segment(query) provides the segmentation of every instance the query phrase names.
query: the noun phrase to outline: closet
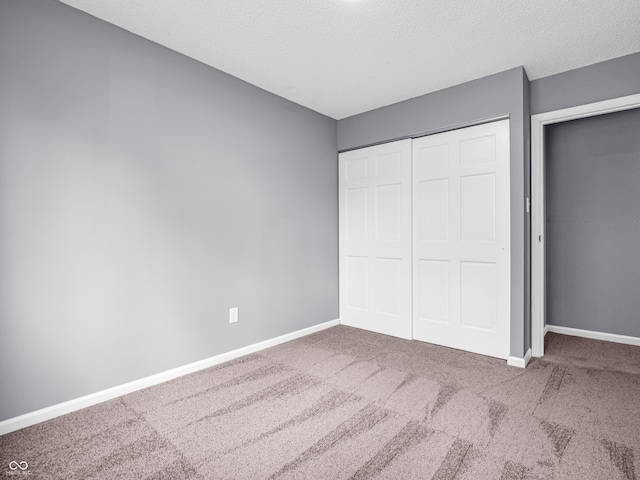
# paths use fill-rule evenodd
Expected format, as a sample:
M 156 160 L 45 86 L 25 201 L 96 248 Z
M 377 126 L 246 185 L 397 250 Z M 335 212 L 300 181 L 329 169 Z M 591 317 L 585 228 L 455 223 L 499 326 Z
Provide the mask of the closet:
M 506 359 L 509 353 L 510 265 L 509 120 L 502 120 L 423 137 L 402 140 L 346 152 L 339 154 L 340 316 L 342 324 L 409 339 L 414 339 Z

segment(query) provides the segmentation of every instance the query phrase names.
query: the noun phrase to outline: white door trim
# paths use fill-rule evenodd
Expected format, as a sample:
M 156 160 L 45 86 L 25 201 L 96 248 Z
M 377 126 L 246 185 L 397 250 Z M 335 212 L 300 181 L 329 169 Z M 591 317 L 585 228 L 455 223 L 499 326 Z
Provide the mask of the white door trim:
M 545 243 L 544 220 L 545 216 L 544 193 L 544 127 L 551 124 L 609 113 L 631 109 L 640 107 L 640 94 L 637 94 L 599 102 L 538 114 L 531 117 L 531 153 L 532 205 L 531 252 L 532 256 L 531 303 L 532 341 L 532 356 L 540 357 L 544 355 L 545 300 L 545 268 L 544 264 L 545 252 Z

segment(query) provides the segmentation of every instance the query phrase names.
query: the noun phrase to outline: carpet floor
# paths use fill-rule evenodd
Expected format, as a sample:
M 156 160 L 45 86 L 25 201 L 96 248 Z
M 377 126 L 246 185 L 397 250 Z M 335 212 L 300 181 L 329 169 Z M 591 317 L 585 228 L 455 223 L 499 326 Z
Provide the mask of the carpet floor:
M 403 340 L 343 326 L 339 326 L 149 388 L 0 437 L 0 475 L 8 475 L 10 461 L 27 461 L 31 479 L 352 479 L 521 480 L 528 479 L 633 480 L 640 478 L 640 348 L 554 334 L 546 335 L 546 356 L 532 361 L 526 369 L 511 368 L 503 361 L 415 341 Z

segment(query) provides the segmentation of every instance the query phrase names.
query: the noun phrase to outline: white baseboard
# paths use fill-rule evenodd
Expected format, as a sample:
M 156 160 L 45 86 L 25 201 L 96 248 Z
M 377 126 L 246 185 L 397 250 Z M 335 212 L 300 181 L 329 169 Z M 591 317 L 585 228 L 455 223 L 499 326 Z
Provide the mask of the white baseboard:
M 520 368 L 525 368 L 531 359 L 532 352 L 530 347 L 525 354 L 523 358 L 511 356 L 507 357 L 507 363 L 508 365 Z
M 592 339 L 637 346 L 640 346 L 640 337 L 636 337 L 600 332 L 584 330 L 575 328 L 550 325 L 545 325 L 545 333 L 547 331 L 560 334 L 575 336 Z
M 137 380 L 32 412 L 0 422 L 0 435 L 6 434 L 69 413 L 145 388 L 232 360 L 236 358 L 260 351 L 340 324 L 338 319 L 327 322 L 244 347 L 225 353 Z
M 550 331 L 549 328 L 550 330 L 550 325 L 546 324 L 544 326 L 543 333 L 543 337 L 547 335 L 546 334 Z

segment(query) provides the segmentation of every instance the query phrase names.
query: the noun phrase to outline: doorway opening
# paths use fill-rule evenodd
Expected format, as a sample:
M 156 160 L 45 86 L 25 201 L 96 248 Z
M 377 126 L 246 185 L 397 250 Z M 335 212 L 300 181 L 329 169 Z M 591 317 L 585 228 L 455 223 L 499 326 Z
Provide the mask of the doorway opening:
M 539 357 L 544 355 L 544 336 L 546 332 L 555 328 L 546 324 L 547 302 L 546 294 L 547 282 L 546 260 L 547 252 L 545 247 L 548 237 L 545 224 L 547 216 L 545 201 L 546 196 L 545 183 L 545 127 L 553 124 L 637 108 L 640 108 L 640 94 L 576 107 L 534 115 L 531 119 L 531 136 L 532 150 L 531 154 L 532 174 L 532 283 L 531 298 L 532 310 L 531 314 L 532 322 L 532 356 Z M 575 335 L 624 343 L 640 344 L 640 339 L 635 337 L 612 334 L 604 334 L 587 330 L 575 329 L 567 329 L 561 333 L 569 333 Z

